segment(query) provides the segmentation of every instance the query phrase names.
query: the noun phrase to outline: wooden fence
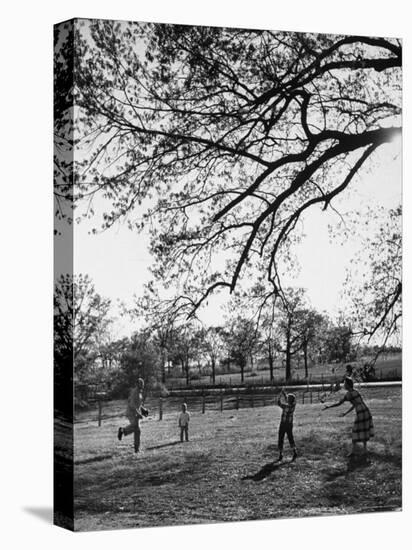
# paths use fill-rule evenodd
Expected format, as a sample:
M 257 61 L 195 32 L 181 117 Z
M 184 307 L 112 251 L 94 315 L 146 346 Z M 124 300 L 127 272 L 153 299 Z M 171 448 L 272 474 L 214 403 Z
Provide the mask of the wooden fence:
M 285 384 L 292 385 L 299 385 L 303 386 L 314 384 L 328 384 L 335 383 L 343 378 L 343 371 L 338 373 L 331 373 L 309 374 L 308 378 L 302 375 L 295 373 L 290 381 L 286 382 L 284 376 L 276 376 L 272 379 L 267 375 L 261 375 L 257 373 L 251 378 L 250 373 L 246 373 L 242 383 L 239 374 L 227 375 L 217 375 L 213 385 L 211 377 L 203 377 L 200 379 L 189 380 L 189 385 L 182 379 L 169 379 L 166 384 L 169 390 L 178 391 L 188 389 L 208 389 L 213 387 L 222 388 L 234 388 L 241 387 L 250 388 L 254 387 L 257 388 L 270 385 L 274 387 L 280 387 Z M 375 374 L 375 380 L 382 381 L 401 380 L 402 376 L 402 371 L 401 367 L 396 367 L 392 369 L 376 369 Z
M 148 398 L 145 404 L 149 410 L 151 417 L 161 421 L 165 414 L 178 414 L 181 408 L 182 403 L 186 403 L 190 412 L 200 412 L 204 414 L 211 411 L 218 412 L 248 408 L 271 406 L 276 405 L 280 392 L 234 392 L 228 393 L 223 391 L 210 393 L 205 391 L 198 394 L 185 396 L 175 395 L 165 398 Z M 106 400 L 102 394 L 92 405 L 89 410 L 79 414 L 75 423 L 95 422 L 100 427 L 103 421 L 115 418 L 119 418 L 124 415 L 124 402 L 114 404 Z M 320 388 L 314 391 L 303 388 L 295 393 L 299 404 L 319 403 L 327 390 Z

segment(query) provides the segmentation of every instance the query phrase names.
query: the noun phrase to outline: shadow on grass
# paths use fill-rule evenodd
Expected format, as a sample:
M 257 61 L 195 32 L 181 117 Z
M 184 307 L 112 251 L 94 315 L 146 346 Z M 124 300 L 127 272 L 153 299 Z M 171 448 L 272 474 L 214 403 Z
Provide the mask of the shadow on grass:
M 247 480 L 260 481 L 270 476 L 274 472 L 278 470 L 283 467 L 289 466 L 292 462 L 270 462 L 263 466 L 257 473 L 245 476 L 240 479 Z
M 276 444 L 269 444 L 266 448 L 264 454 L 264 456 L 277 456 L 278 454 L 278 445 Z
M 104 455 L 100 455 L 93 457 L 88 458 L 81 460 L 76 460 L 74 463 L 75 465 L 86 464 L 103 461 L 111 458 L 114 456 L 111 454 L 106 454 Z
M 325 475 L 325 481 L 331 482 L 341 477 L 346 477 L 349 473 L 366 468 L 371 466 L 371 460 L 369 455 L 366 457 L 348 457 L 347 461 L 346 466 L 331 469 L 324 469 L 323 472 Z
M 368 455 L 370 460 L 375 461 L 377 461 L 389 463 L 400 468 L 401 468 L 402 464 L 402 454 L 396 455 L 391 454 L 387 453 L 380 453 L 373 451 L 369 451 Z
M 357 470 L 360 470 L 368 467 L 371 466 L 371 461 L 369 456 L 361 456 L 359 457 L 350 457 L 347 462 L 347 471 L 350 472 Z
M 153 450 L 168 447 L 183 444 L 182 442 L 178 441 L 174 441 L 172 442 L 166 443 L 159 445 L 154 446 L 146 447 L 146 450 Z

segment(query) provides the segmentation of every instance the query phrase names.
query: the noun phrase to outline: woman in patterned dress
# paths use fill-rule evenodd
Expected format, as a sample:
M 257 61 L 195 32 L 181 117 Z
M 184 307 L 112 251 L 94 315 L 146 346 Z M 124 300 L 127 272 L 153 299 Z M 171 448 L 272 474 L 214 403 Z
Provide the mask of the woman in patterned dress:
M 345 416 L 355 408 L 356 415 L 352 431 L 352 452 L 350 456 L 351 457 L 355 456 L 358 442 L 363 444 L 363 454 L 366 454 L 367 450 L 367 441 L 374 436 L 374 429 L 372 416 L 368 408 L 364 402 L 361 395 L 353 386 L 353 380 L 346 376 L 344 383 L 346 393 L 342 399 L 338 402 L 323 408 L 323 410 L 341 405 L 347 401 L 352 405 L 346 412 L 341 414 L 342 418 Z

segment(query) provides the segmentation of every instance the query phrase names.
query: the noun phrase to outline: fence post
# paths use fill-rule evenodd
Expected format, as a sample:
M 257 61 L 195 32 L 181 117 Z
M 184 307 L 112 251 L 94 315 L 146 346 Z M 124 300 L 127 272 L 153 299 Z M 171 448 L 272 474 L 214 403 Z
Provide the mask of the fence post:
M 202 395 L 202 414 L 206 413 L 205 412 L 205 394 L 203 390 Z
M 98 427 L 102 426 L 101 425 L 102 417 L 102 402 L 99 398 L 98 403 Z
M 324 376 L 322 372 L 321 376 L 322 390 L 322 392 L 324 392 Z
M 163 417 L 163 406 L 162 397 L 159 397 L 159 421 L 161 421 Z
M 305 392 L 302 392 L 302 404 L 304 404 Z
M 223 409 L 223 401 L 224 395 L 222 390 L 221 389 L 220 402 L 220 410 L 222 413 Z

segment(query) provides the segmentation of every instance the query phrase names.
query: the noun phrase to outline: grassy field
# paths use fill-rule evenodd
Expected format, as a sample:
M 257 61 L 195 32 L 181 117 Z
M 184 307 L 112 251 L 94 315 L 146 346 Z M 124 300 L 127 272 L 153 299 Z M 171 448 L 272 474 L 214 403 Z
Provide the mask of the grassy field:
M 374 417 L 376 435 L 370 445 L 370 460 L 366 463 L 350 463 L 346 457 L 349 451 L 353 415 L 341 419 L 338 415 L 347 407 L 321 412 L 321 404 L 298 404 L 295 415 L 295 435 L 300 455 L 296 463 L 289 462 L 289 448 L 285 443 L 285 461 L 279 464 L 273 463 L 277 456 L 276 441 L 280 410 L 272 406 L 235 410 L 192 412 L 190 442 L 182 444 L 178 442 L 177 413 L 168 412 L 161 422 L 150 416 L 142 425 L 142 453 L 134 455 L 132 435 L 119 442 L 116 438 L 117 427 L 126 420 L 122 417 L 105 420 L 100 428 L 93 422 L 84 421 L 75 425 L 75 530 L 91 530 L 273 518 L 355 513 L 399 509 L 401 504 L 401 387 L 364 389 L 363 393 Z

